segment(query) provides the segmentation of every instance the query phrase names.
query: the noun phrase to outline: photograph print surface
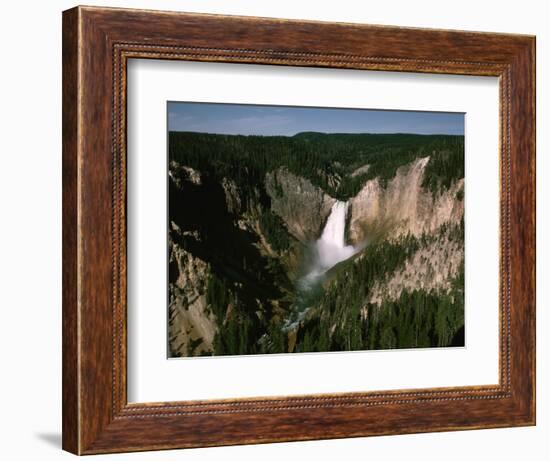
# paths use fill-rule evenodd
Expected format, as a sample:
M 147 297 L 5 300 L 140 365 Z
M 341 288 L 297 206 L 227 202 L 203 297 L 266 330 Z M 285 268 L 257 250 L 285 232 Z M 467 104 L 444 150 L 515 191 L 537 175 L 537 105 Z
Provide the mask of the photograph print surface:
M 397 349 L 464 346 L 464 113 L 454 113 L 168 102 L 168 356 L 185 357 Z

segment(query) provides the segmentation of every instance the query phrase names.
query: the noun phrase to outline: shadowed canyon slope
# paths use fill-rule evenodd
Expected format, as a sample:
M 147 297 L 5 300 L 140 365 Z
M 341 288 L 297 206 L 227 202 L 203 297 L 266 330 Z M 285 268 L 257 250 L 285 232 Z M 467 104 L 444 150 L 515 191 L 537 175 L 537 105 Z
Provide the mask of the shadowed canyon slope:
M 283 167 L 275 171 L 267 173 L 265 180 L 265 188 L 271 199 L 271 210 L 283 219 L 289 231 L 295 238 L 304 243 L 316 239 L 321 233 L 323 224 L 329 216 L 332 207 L 336 200 L 328 195 L 320 188 L 313 185 L 309 180 L 296 176 Z

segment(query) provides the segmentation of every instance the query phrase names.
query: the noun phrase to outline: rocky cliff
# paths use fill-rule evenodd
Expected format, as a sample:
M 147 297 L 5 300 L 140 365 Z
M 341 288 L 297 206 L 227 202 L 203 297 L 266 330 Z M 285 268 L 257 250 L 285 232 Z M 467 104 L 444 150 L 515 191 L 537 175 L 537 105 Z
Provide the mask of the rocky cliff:
M 206 302 L 206 290 L 210 272 L 209 264 L 185 250 L 170 237 L 169 242 L 169 265 L 174 281 L 169 284 L 169 343 L 171 356 L 179 356 L 198 355 L 212 353 L 214 336 L 217 330 L 216 319 Z M 171 227 L 172 234 L 181 235 L 181 231 L 177 225 L 172 222 Z
M 285 223 L 290 233 L 298 240 L 303 243 L 310 242 L 318 238 L 327 219 L 335 200 L 318 187 L 314 185 L 307 179 L 294 175 L 285 168 L 281 168 L 267 174 L 265 180 L 265 188 L 271 199 L 271 208 Z
M 354 244 L 374 240 L 379 237 L 388 238 L 395 238 L 409 233 L 416 236 L 426 233 L 432 233 L 444 223 L 458 224 L 462 220 L 463 214 L 463 203 L 460 197 L 463 192 L 464 184 L 464 179 L 457 180 L 447 189 L 442 189 L 435 193 L 422 187 L 425 170 L 430 157 L 424 157 L 416 160 L 410 164 L 400 167 L 393 178 L 384 186 L 379 178 L 369 180 L 351 201 L 348 236 L 350 243 Z
M 440 232 L 423 245 L 401 265 L 394 271 L 377 281 L 371 291 L 368 302 L 372 304 L 380 305 L 385 301 L 397 301 L 404 291 L 424 290 L 428 292 L 449 293 L 452 288 L 452 281 L 459 276 L 464 264 L 464 246 L 456 227 L 445 226 Z

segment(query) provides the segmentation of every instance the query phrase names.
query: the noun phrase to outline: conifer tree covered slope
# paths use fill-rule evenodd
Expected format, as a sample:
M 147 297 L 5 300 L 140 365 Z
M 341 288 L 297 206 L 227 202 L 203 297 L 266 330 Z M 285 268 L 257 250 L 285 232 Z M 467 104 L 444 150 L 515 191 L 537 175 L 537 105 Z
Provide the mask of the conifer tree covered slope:
M 464 136 L 395 134 L 344 134 L 300 133 L 292 137 L 220 135 L 172 131 L 169 135 L 169 350 L 172 357 L 428 347 L 464 345 Z M 304 285 L 304 279 L 311 267 L 315 246 L 337 201 L 348 203 L 345 227 L 346 244 L 354 247 L 353 255 L 331 268 L 313 283 Z

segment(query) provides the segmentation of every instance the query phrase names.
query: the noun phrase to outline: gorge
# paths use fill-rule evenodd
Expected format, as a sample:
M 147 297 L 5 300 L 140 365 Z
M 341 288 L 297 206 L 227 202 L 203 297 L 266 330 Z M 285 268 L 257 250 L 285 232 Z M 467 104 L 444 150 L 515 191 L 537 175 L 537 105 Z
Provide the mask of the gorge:
M 169 343 L 171 356 L 220 355 L 428 347 L 463 344 L 464 178 L 463 136 L 442 136 L 301 133 L 292 137 L 236 136 L 170 132 L 169 220 Z

